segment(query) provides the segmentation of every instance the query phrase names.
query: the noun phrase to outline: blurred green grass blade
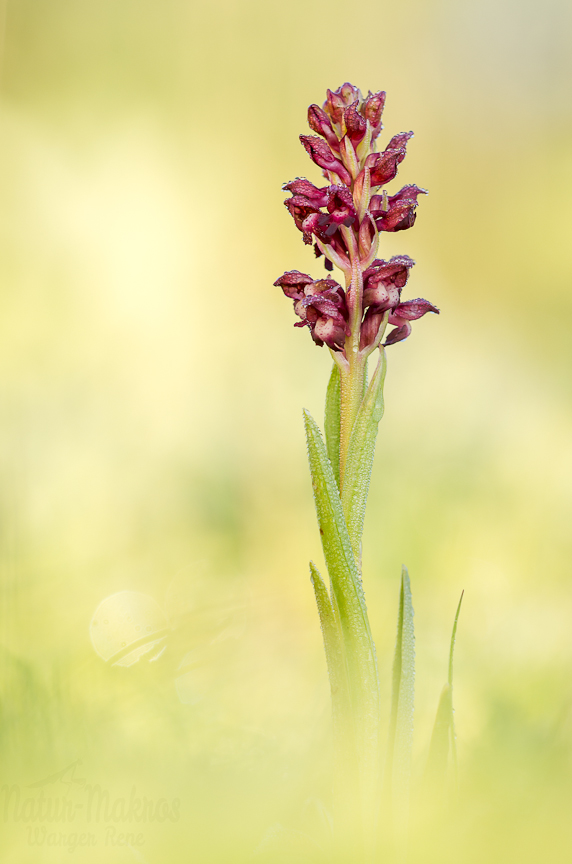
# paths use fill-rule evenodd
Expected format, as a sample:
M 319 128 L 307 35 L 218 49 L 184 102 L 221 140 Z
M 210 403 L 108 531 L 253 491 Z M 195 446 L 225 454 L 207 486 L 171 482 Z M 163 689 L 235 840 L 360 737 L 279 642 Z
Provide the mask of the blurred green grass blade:
M 427 765 L 427 775 L 434 780 L 443 780 L 446 774 L 449 751 L 449 742 L 452 729 L 452 686 L 447 682 L 442 689 L 438 705 L 437 712 L 432 734 Z
M 325 420 L 325 435 L 327 451 L 332 467 L 337 486 L 339 487 L 340 438 L 341 398 L 341 378 L 339 366 L 334 362 L 326 393 Z
M 448 671 L 448 679 L 442 690 L 439 702 L 431 740 L 427 768 L 427 775 L 434 780 L 442 782 L 446 776 L 450 746 L 453 765 L 456 773 L 457 767 L 455 730 L 454 723 L 453 694 L 453 671 L 454 651 L 459 615 L 463 599 L 464 592 L 462 592 L 456 611 L 450 643 Z
M 455 616 L 451 639 L 449 656 L 448 677 L 448 683 L 452 688 L 453 682 L 453 670 L 454 650 L 459 616 L 464 595 L 464 589 L 461 594 Z
M 452 758 L 455 774 L 457 773 L 457 758 L 456 737 L 454 719 L 454 710 L 452 702 L 453 674 L 454 651 L 457 631 L 458 621 L 464 594 L 464 589 L 461 594 L 455 616 L 451 639 L 449 656 L 448 683 L 451 689 L 451 709 L 450 732 L 451 750 Z
M 385 351 L 381 349 L 378 363 L 359 410 L 351 435 L 344 471 L 344 479 L 341 492 L 342 506 L 346 518 L 348 530 L 355 556 L 359 561 L 366 506 L 373 464 L 378 427 L 384 411 L 383 388 L 386 371 L 386 358 Z
M 338 490 L 332 468 L 319 428 L 309 413 L 304 410 L 304 417 L 312 482 L 318 521 L 324 554 L 334 596 L 333 600 L 339 613 L 352 691 L 367 724 L 366 714 L 370 722 L 378 722 L 379 706 L 379 690 L 375 649 L 369 623 L 362 585 L 346 526 Z
M 386 786 L 397 809 L 406 812 L 409 790 L 413 733 L 415 656 L 414 615 L 408 570 L 404 565 L 402 571 L 395 654 L 393 667 L 392 694 L 388 748 L 386 764 Z

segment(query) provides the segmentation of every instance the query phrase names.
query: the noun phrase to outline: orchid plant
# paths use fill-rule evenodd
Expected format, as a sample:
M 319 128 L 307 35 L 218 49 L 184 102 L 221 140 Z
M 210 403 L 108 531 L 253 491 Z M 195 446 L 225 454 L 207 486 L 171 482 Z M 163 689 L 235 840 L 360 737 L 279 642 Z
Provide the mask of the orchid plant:
M 296 178 L 282 187 L 292 195 L 284 202 L 306 244 L 313 244 L 316 257 L 325 259 L 326 278 L 317 279 L 296 270 L 286 272 L 274 282 L 294 304 L 296 327 L 307 327 L 315 344 L 329 348 L 334 363 L 326 394 L 325 439 L 309 412 L 304 413 L 310 467 L 322 547 L 329 576 L 329 588 L 313 563 L 309 563 L 322 630 L 331 688 L 336 758 L 335 823 L 337 835 L 361 849 L 364 856 L 374 855 L 381 802 L 393 813 L 393 825 L 399 834 L 406 822 L 413 720 L 414 633 L 410 585 L 405 567 L 402 575 L 387 752 L 383 758 L 380 737 L 380 687 L 375 649 L 362 584 L 361 561 L 362 534 L 377 432 L 384 408 L 383 389 L 386 370 L 386 348 L 409 337 L 413 321 L 438 309 L 426 299 L 401 300 L 414 261 L 405 254 L 385 260 L 378 257 L 381 233 L 402 231 L 414 225 L 418 200 L 427 191 L 415 185 L 407 185 L 391 196 L 385 188 L 396 176 L 412 132 L 396 134 L 381 153 L 376 150 L 386 96 L 382 91 L 363 97 L 358 87 L 346 82 L 334 92 L 328 90 L 324 106 L 310 105 L 307 119 L 314 134 L 299 137 L 311 160 L 321 169 L 327 185 L 319 187 L 305 178 Z M 445 763 L 454 749 L 451 652 L 450 677 L 441 697 L 431 751 L 431 763 Z M 376 354 L 375 368 L 368 384 L 368 360 Z M 343 274 L 343 285 L 330 276 L 336 267 Z

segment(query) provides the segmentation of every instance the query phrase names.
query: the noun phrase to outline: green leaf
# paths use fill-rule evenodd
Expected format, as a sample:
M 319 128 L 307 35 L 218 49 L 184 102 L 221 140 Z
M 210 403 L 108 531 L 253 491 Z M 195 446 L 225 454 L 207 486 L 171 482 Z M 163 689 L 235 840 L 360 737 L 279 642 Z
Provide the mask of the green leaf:
M 464 593 L 462 592 L 456 612 L 450 643 L 448 671 L 448 680 L 441 693 L 432 735 L 427 766 L 427 775 L 434 780 L 443 781 L 446 775 L 450 748 L 455 773 L 457 764 L 453 701 L 453 671 L 454 649 L 459 615 Z
M 314 564 L 310 562 L 311 581 L 313 586 L 320 619 L 331 689 L 332 707 L 334 724 L 341 733 L 345 735 L 349 734 L 350 716 L 350 692 L 342 634 L 339 623 L 326 586 L 319 572 Z
M 378 427 L 384 411 L 383 388 L 386 371 L 386 355 L 382 347 L 376 369 L 361 404 L 352 431 L 344 471 L 344 478 L 341 494 L 342 505 L 347 523 L 348 531 L 356 559 L 360 559 L 360 551 L 368 492 L 373 464 Z
M 333 605 L 338 611 L 345 649 L 353 704 L 368 731 L 364 737 L 371 739 L 378 734 L 379 712 L 379 688 L 375 648 L 370 628 L 363 590 L 343 514 L 338 490 L 329 458 L 319 429 L 310 414 L 305 410 L 304 416 L 313 489 L 318 521 L 324 554 L 332 585 Z
M 404 565 L 402 572 L 395 653 L 393 667 L 392 696 L 386 769 L 386 780 L 394 805 L 404 818 L 408 804 L 413 732 L 415 656 L 414 615 L 408 571 Z
M 310 562 L 311 581 L 314 589 L 320 620 L 333 698 L 341 691 L 347 691 L 347 676 L 342 637 L 329 594 L 321 576 L 314 564 Z
M 340 439 L 341 407 L 341 376 L 339 366 L 334 362 L 326 393 L 325 420 L 325 435 L 327 451 L 332 467 L 337 486 L 339 487 Z

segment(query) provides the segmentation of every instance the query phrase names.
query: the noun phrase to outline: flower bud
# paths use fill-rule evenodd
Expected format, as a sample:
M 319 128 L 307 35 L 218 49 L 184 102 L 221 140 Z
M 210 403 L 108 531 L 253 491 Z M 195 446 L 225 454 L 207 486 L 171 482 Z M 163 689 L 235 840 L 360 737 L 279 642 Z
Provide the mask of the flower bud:
M 363 108 L 365 118 L 370 122 L 372 129 L 372 142 L 377 138 L 383 126 L 381 119 L 386 99 L 386 94 L 383 90 L 375 94 L 369 93 L 365 101 Z
M 366 132 L 366 119 L 359 113 L 358 108 L 359 103 L 355 100 L 344 112 L 344 117 L 346 129 L 346 134 L 351 141 L 354 147 L 362 140 Z
M 313 136 L 301 135 L 300 139 L 313 162 L 324 170 L 336 173 L 342 182 L 349 186 L 351 183 L 351 177 L 345 167 L 336 157 L 328 145 L 319 138 Z
M 337 136 L 332 127 L 330 120 L 324 111 L 316 104 L 309 106 L 308 113 L 308 122 L 311 129 L 318 134 L 323 136 L 334 151 L 339 151 L 339 141 Z
M 359 89 L 347 82 L 335 91 L 327 90 L 327 99 L 323 106 L 324 111 L 330 118 L 333 124 L 337 125 L 341 129 L 344 117 L 344 109 L 354 102 L 361 103 L 362 99 Z

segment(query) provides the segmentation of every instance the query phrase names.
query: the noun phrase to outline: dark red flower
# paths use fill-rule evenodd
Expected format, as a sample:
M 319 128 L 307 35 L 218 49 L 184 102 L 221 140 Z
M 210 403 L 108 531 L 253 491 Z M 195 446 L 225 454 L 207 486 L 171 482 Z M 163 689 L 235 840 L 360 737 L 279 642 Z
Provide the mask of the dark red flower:
M 331 244 L 333 236 L 341 225 L 351 226 L 357 218 L 352 195 L 347 187 L 334 185 L 320 189 L 313 186 L 308 180 L 298 179 L 286 184 L 283 188 L 304 194 L 295 194 L 284 202 L 292 216 L 298 229 L 303 233 L 304 242 L 308 244 L 312 243 L 312 233 L 324 243 Z M 327 212 L 322 212 L 319 207 L 327 205 Z M 338 244 L 343 253 L 341 237 Z
M 343 224 L 349 227 L 354 223 L 357 217 L 351 192 L 346 187 L 340 186 L 330 186 L 327 207 L 331 222 L 335 223 L 337 226 Z
M 382 186 L 391 181 L 396 176 L 398 169 L 398 165 L 402 162 L 406 155 L 406 143 L 413 134 L 411 131 L 410 133 L 401 133 L 393 137 L 383 152 L 379 153 L 373 153 L 368 156 L 364 165 L 370 169 L 371 187 Z
M 302 196 L 307 199 L 310 204 L 317 208 L 325 206 L 328 201 L 328 193 L 329 187 L 318 188 L 305 178 L 298 178 L 283 185 L 283 189 L 289 191 L 295 196 Z
M 286 200 L 284 203 L 292 216 L 297 228 L 302 232 L 304 243 L 311 244 L 312 240 L 312 221 L 308 219 L 313 215 L 319 215 L 320 211 L 317 207 L 310 203 L 308 199 L 303 196 L 296 195 L 291 198 Z
M 343 350 L 346 336 L 349 335 L 348 314 L 344 291 L 338 283 L 331 279 L 317 281 L 305 287 L 305 297 L 294 304 L 295 312 L 303 320 L 296 323 L 296 327 L 308 326 L 314 342 L 320 347 L 324 344 L 335 350 Z
M 363 304 L 364 308 L 371 307 L 378 313 L 396 307 L 400 300 L 401 290 L 407 282 L 410 269 L 416 264 L 408 255 L 391 257 L 390 261 L 376 260 L 372 266 L 364 274 L 364 285 Z
M 395 232 L 412 227 L 416 218 L 417 199 L 420 194 L 427 194 L 427 191 L 415 185 L 409 185 L 402 188 L 399 192 L 392 196 L 373 195 L 371 199 L 370 206 L 370 212 L 374 219 L 379 231 Z
M 309 327 L 314 342 L 321 347 L 325 343 L 334 350 L 342 350 L 346 337 L 349 333 L 348 314 L 344 290 L 334 279 L 328 279 L 313 281 L 311 277 L 298 271 L 288 271 L 273 284 L 281 287 L 285 295 L 294 301 L 294 309 L 301 321 L 296 323 L 296 327 Z
M 300 300 L 305 296 L 304 292 L 304 288 L 309 285 L 313 284 L 314 280 L 309 275 L 301 273 L 300 271 L 295 270 L 286 272 L 274 282 L 274 286 L 282 287 L 284 294 L 289 298 L 295 300 Z
M 402 162 L 405 157 L 406 153 L 405 149 L 397 150 L 386 150 L 380 153 L 373 153 L 368 156 L 364 166 L 370 169 L 370 181 L 372 187 L 382 186 L 394 179 L 398 170 L 398 165 Z

